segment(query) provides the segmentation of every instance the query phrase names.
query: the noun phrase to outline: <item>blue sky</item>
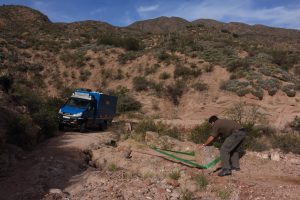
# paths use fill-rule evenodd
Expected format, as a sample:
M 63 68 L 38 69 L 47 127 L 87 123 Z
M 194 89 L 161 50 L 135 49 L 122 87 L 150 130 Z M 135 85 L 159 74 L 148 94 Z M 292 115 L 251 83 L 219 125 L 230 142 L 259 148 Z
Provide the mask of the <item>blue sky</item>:
M 300 29 L 300 0 L 0 0 L 0 4 L 6 4 L 25 5 L 38 10 L 45 14 L 54 22 L 69 22 L 87 20 L 94 20 L 107 22 L 113 25 L 120 26 L 126 26 L 136 21 L 163 16 L 177 16 L 191 21 L 196 19 L 207 18 L 225 22 L 242 22 L 250 24 L 262 24 L 270 26 Z

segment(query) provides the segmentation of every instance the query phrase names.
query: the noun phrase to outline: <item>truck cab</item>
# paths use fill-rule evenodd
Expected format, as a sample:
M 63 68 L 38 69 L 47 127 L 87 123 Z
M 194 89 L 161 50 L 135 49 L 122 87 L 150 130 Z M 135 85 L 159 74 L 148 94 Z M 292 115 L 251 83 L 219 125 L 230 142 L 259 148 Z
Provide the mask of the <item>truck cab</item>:
M 116 114 L 117 101 L 117 97 L 105 94 L 87 89 L 76 89 L 71 96 L 66 102 L 59 110 L 58 119 L 59 117 L 59 130 L 64 130 L 64 127 L 79 128 L 81 132 L 85 132 L 88 127 L 96 127 L 103 130 L 107 128 L 107 125 L 111 123 Z

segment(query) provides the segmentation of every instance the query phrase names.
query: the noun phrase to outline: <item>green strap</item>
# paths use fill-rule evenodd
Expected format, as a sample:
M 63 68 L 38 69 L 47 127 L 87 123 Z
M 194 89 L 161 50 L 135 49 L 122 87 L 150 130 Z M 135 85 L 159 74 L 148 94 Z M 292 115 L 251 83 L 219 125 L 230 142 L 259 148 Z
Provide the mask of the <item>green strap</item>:
M 212 161 L 206 165 L 200 165 L 189 160 L 184 159 L 176 156 L 172 154 L 170 154 L 166 152 L 156 148 L 152 148 L 156 151 L 160 153 L 168 156 L 175 159 L 188 164 L 201 169 L 207 169 L 213 166 L 218 162 L 220 161 L 220 158 L 217 158 Z
M 158 149 L 159 150 L 171 152 L 175 153 L 180 154 L 191 156 L 195 156 L 195 152 L 194 151 L 188 152 L 175 151 L 171 150 L 162 149 L 156 148 L 152 148 L 154 149 Z

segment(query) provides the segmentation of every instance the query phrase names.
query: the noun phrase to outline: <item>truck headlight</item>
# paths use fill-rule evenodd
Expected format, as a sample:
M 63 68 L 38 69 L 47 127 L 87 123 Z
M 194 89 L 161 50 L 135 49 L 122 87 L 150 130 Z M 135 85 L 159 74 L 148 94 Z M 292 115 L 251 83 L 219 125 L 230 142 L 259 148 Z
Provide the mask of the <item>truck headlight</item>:
M 81 117 L 83 113 L 81 111 L 80 113 L 74 114 L 71 116 L 76 117 Z

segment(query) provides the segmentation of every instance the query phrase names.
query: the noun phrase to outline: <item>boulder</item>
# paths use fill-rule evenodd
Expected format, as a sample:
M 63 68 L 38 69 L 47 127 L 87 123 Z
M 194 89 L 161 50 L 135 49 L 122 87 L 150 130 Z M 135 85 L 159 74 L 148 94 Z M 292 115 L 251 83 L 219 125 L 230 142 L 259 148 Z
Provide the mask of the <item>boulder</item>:
M 194 151 L 196 147 L 196 144 L 192 142 L 183 142 L 169 136 L 163 135 L 165 136 L 159 136 L 159 134 L 155 132 L 147 131 L 145 137 L 146 144 L 149 146 L 157 147 L 157 148 L 170 150 L 181 151 Z
M 206 165 L 216 158 L 219 157 L 219 150 L 213 146 L 204 146 L 206 147 L 197 148 L 195 151 L 195 159 L 197 163 L 202 165 Z
M 270 152 L 269 157 L 271 160 L 276 161 L 280 161 L 280 156 L 278 152 Z
M 159 134 L 155 132 L 149 131 L 147 131 L 145 135 L 145 141 L 148 146 L 157 146 L 159 141 Z

